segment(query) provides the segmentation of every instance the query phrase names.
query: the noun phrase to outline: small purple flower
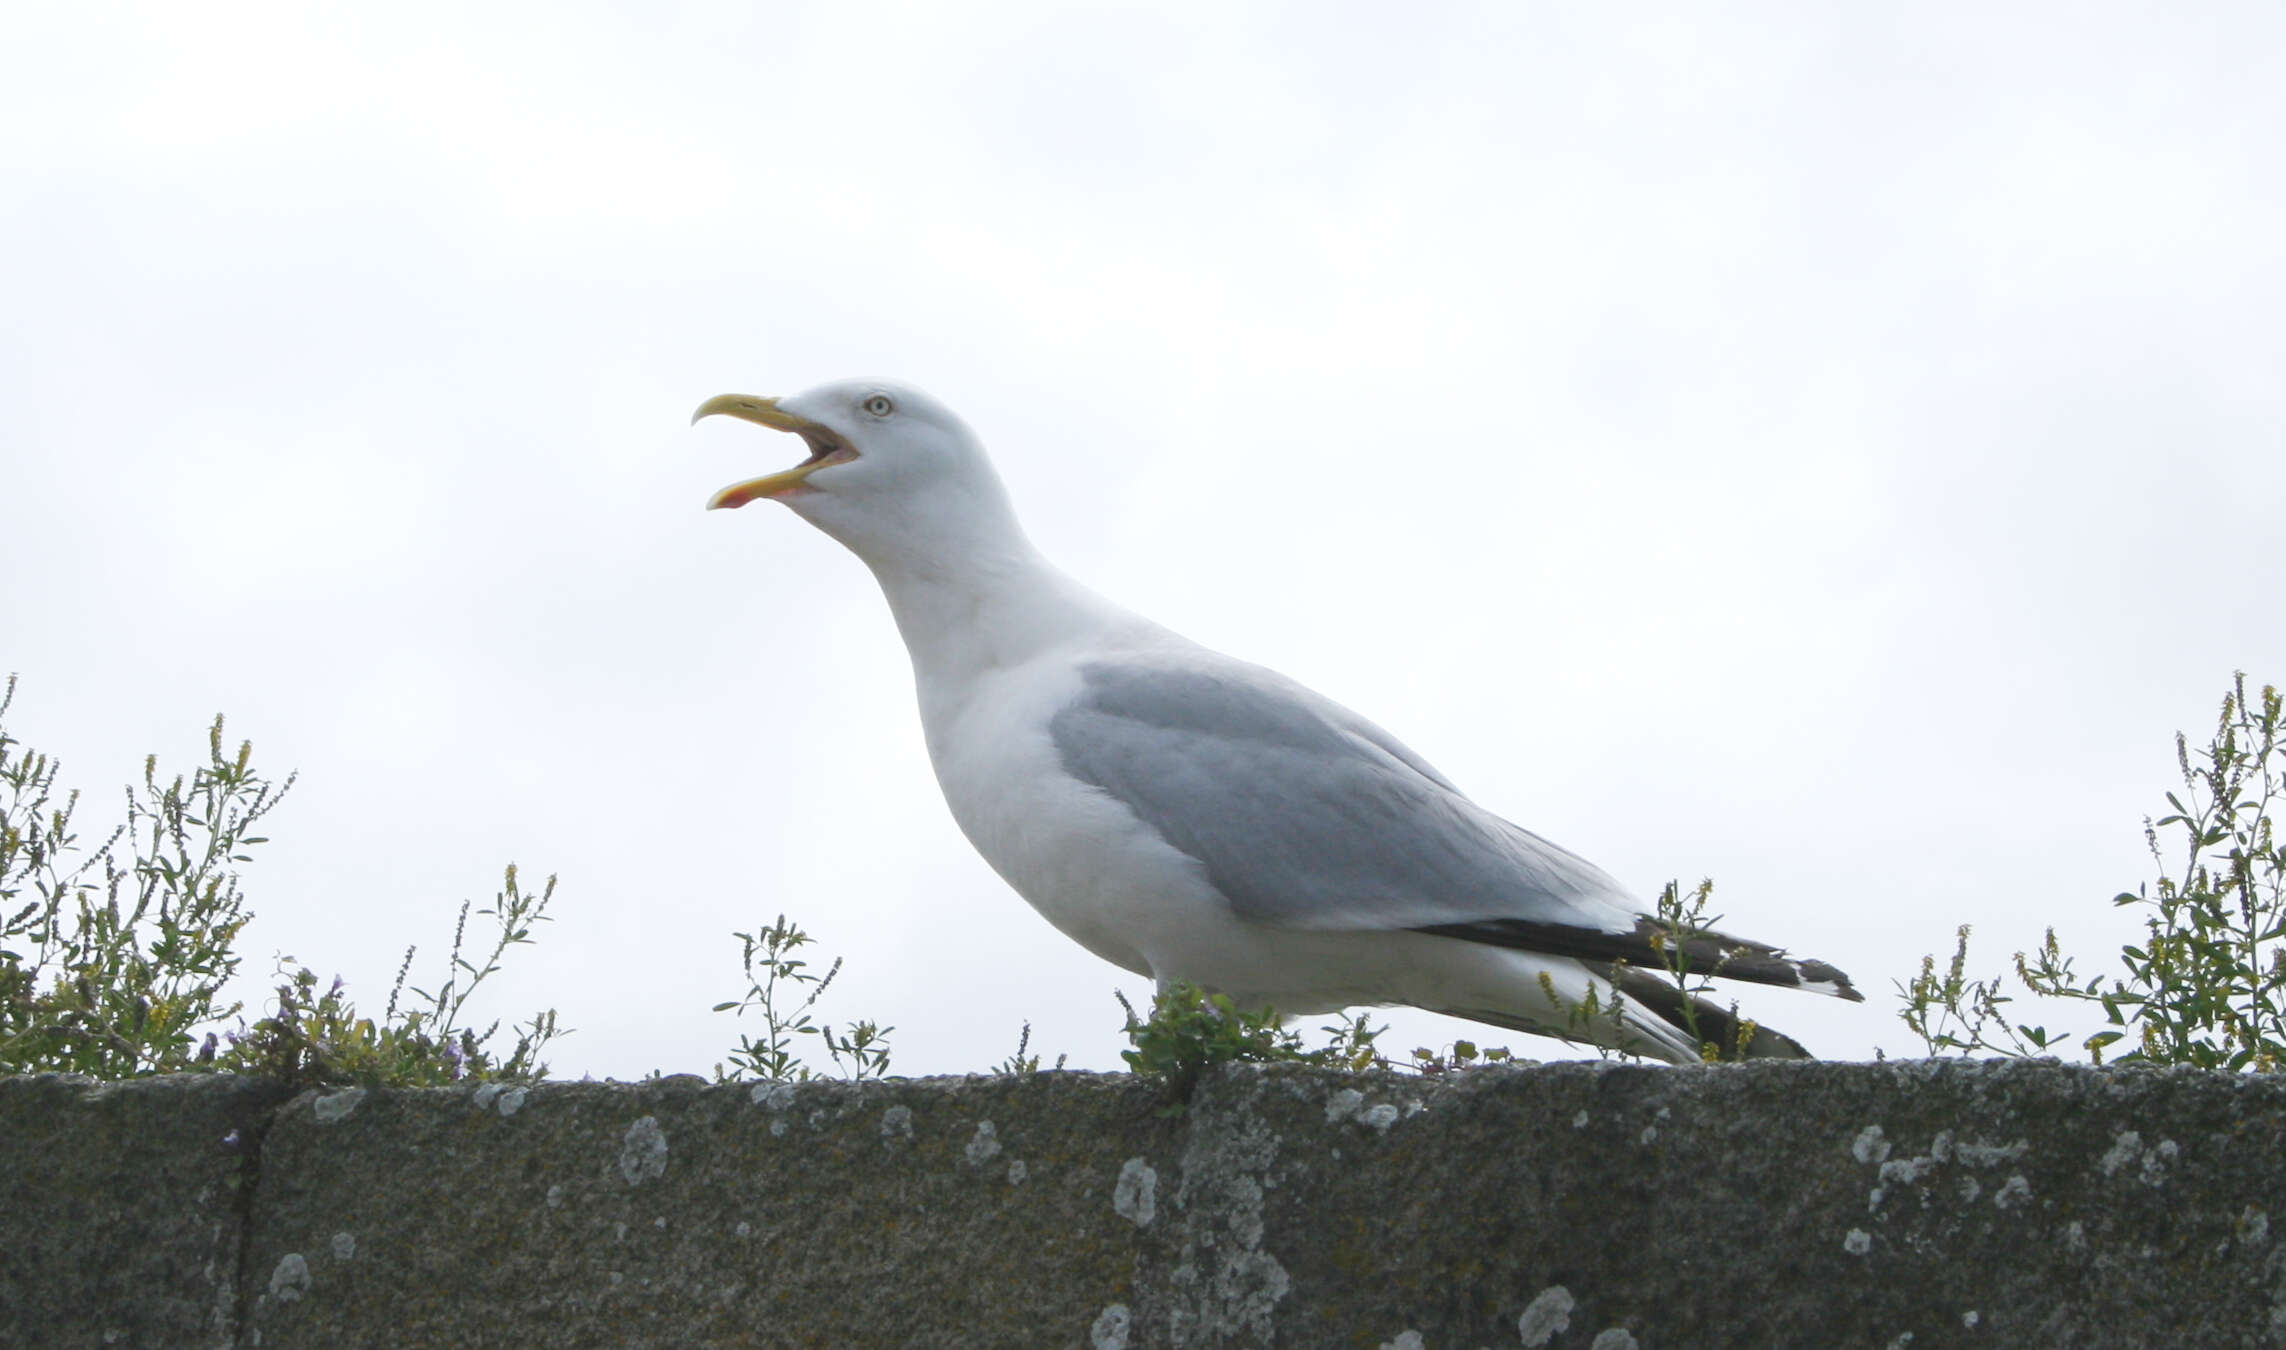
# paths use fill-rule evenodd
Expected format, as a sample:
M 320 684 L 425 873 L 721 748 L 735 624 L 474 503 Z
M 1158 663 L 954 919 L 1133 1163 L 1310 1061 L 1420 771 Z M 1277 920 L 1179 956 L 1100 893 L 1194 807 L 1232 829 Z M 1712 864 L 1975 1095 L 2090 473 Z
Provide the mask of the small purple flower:
M 234 1149 L 240 1147 L 242 1142 L 240 1132 L 235 1128 L 223 1137 L 222 1142 L 223 1146 Z

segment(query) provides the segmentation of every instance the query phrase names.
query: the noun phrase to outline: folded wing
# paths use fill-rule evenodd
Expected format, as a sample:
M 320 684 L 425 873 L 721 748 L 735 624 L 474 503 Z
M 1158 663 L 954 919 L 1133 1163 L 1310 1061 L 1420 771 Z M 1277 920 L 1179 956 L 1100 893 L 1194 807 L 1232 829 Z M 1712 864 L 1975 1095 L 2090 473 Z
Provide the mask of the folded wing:
M 1274 672 L 1200 651 L 1088 662 L 1080 695 L 1051 719 L 1051 734 L 1066 771 L 1110 794 L 1179 849 L 1197 860 L 1240 918 L 1269 925 L 1324 930 L 1405 930 L 1604 963 L 1661 968 L 1660 925 L 1613 878 L 1584 859 L 1479 807 L 1386 731 Z M 1779 948 L 1704 932 L 1684 947 L 1693 969 L 1748 981 L 1803 987 L 1856 1000 L 1846 976 L 1827 963 L 1789 959 Z

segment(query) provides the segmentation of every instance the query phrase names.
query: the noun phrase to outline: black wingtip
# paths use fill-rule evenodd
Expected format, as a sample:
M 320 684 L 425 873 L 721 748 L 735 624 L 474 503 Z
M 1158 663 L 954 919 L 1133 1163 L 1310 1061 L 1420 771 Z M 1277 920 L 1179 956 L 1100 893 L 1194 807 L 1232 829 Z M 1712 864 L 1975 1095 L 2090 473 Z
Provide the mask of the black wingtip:
M 1848 975 L 1831 964 L 1816 960 L 1802 960 L 1794 963 L 1803 986 L 1825 986 L 1812 992 L 1822 992 L 1852 1002 L 1864 1002 L 1864 996 L 1854 988 Z
M 1615 933 L 1579 926 L 1514 919 L 1495 919 L 1425 926 L 1412 930 L 1439 936 L 1582 960 L 1612 962 L 1648 970 L 1666 969 L 1666 927 L 1658 920 L 1645 915 L 1630 932 Z M 1844 972 L 1827 962 L 1792 958 L 1781 949 L 1708 930 L 1688 936 L 1681 947 L 1693 973 L 1747 982 L 1802 989 L 1855 1002 L 1865 1001 Z
M 1718 1060 L 1773 1059 L 1809 1060 L 1816 1057 L 1793 1038 L 1752 1020 L 1737 1017 L 1736 1010 L 1679 989 L 1663 977 L 1623 965 L 1611 964 L 1595 967 L 1626 996 L 1677 1030 L 1696 1036 L 1703 1045 L 1712 1046 Z

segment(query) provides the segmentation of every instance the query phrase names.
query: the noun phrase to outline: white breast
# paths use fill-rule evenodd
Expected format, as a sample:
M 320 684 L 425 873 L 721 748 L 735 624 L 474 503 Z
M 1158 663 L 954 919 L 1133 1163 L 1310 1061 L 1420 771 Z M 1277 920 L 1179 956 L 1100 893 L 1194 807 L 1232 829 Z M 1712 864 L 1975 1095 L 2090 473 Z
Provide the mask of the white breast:
M 1138 974 L 1163 975 L 1174 948 L 1197 941 L 1200 932 L 1236 922 L 1196 861 L 1174 849 L 1108 794 L 1067 774 L 1049 734 L 1049 718 L 1079 692 L 1077 662 L 1059 653 L 977 678 L 964 690 L 923 695 L 923 720 L 933 764 L 953 816 L 979 853 L 1027 901 L 1061 931 L 1107 961 Z

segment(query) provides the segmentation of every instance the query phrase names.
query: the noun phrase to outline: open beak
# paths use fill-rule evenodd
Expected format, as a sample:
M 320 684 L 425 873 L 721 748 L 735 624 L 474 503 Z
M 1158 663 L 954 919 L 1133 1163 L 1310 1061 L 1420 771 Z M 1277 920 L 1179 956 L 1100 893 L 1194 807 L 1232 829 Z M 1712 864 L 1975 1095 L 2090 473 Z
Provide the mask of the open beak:
M 822 468 L 856 459 L 857 451 L 827 426 L 780 409 L 776 398 L 725 393 L 705 401 L 692 416 L 693 423 L 710 415 L 726 415 L 801 436 L 811 449 L 810 457 L 791 469 L 734 484 L 717 492 L 707 503 L 707 509 L 736 508 L 758 499 L 784 497 L 803 491 L 816 491 L 804 484 L 809 475 Z

